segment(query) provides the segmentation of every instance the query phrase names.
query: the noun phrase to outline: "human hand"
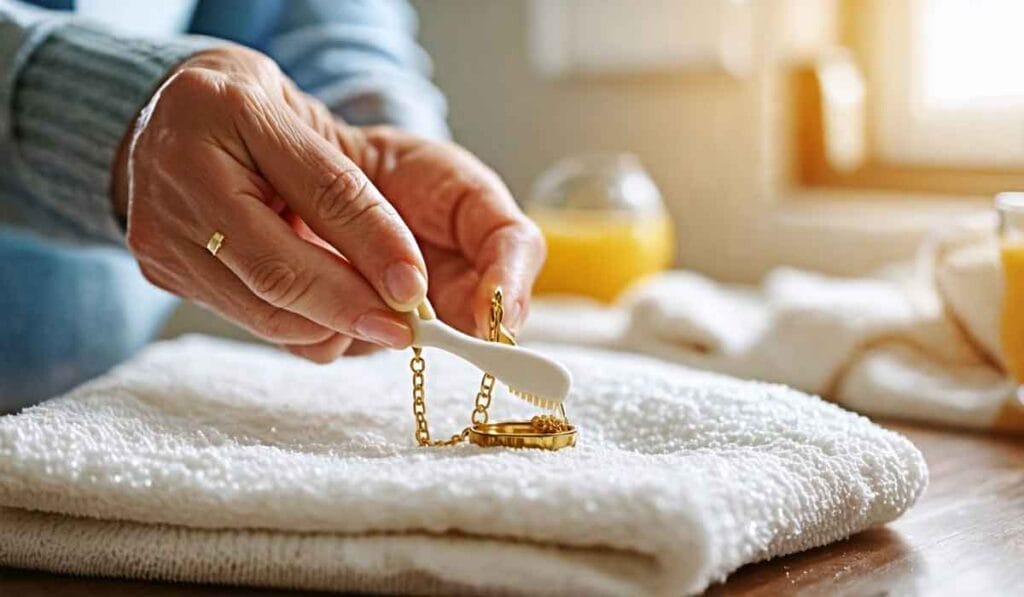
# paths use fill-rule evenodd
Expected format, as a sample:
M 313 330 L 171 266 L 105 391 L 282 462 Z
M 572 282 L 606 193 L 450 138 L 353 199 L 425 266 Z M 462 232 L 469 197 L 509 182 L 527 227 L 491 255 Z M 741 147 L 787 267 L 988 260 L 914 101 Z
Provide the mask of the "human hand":
M 272 61 L 258 53 L 239 47 L 229 47 L 200 53 L 182 64 L 168 79 L 140 115 L 135 134 L 122 150 L 114 170 L 114 208 L 127 219 L 127 243 L 145 276 L 156 285 L 185 298 L 204 304 L 256 334 L 311 360 L 325 362 L 342 355 L 354 338 L 397 348 L 409 345 L 413 335 L 401 311 L 409 311 L 422 302 L 427 289 L 426 265 L 411 231 L 334 136 L 335 123 L 326 108 L 297 91 Z M 225 235 L 223 246 L 214 257 L 204 247 L 216 231 Z
M 515 331 L 524 321 L 528 311 L 531 289 L 546 254 L 545 244 L 536 226 L 523 214 L 498 176 L 470 153 L 457 145 L 419 138 L 390 127 L 355 128 L 337 124 L 334 134 L 339 142 L 395 208 L 414 234 L 425 257 L 430 274 L 429 297 L 441 318 L 468 333 L 486 334 L 491 296 L 496 285 L 503 288 L 505 324 Z

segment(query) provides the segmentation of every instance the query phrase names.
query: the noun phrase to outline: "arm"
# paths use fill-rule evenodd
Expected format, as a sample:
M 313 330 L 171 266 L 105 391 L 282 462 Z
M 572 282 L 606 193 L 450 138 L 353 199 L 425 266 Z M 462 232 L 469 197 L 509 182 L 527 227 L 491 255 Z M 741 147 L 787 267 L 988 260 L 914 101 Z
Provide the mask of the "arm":
M 286 3 L 276 29 L 265 49 L 301 88 L 321 100 L 348 123 L 355 125 L 390 124 L 425 137 L 445 139 L 449 136 L 445 122 L 446 104 L 443 96 L 429 81 L 431 66 L 429 56 L 415 42 L 417 24 L 415 12 L 406 2 L 396 0 L 381 2 L 314 0 L 293 0 Z
M 112 169 L 118 149 L 135 116 L 171 68 L 196 51 L 216 42 L 199 38 L 152 41 L 118 35 L 67 14 L 32 8 L 14 1 L 0 0 L 0 201 L 17 201 L 25 219 L 32 225 L 53 235 L 81 241 L 122 242 L 123 228 L 111 209 L 110 193 Z
M 299 91 L 271 59 L 234 45 L 191 54 L 194 48 L 179 42 L 151 43 L 115 36 L 72 20 L 53 23 L 53 14 L 33 12 L 33 20 L 22 21 L 16 5 L 0 0 L 8 81 L 6 92 L 11 101 L 3 157 L 11 164 L 0 176 L 31 190 L 36 204 L 61 214 L 82 237 L 120 239 L 119 216 L 127 222 L 127 244 L 145 277 L 160 287 L 210 307 L 261 336 L 313 361 L 329 361 L 344 353 L 354 338 L 393 347 L 409 346 L 413 336 L 404 312 L 415 309 L 429 290 L 425 260 L 405 213 L 429 250 L 438 281 L 433 293 L 441 316 L 460 317 L 463 329 L 470 329 L 496 284 L 506 290 L 506 320 L 512 326 L 524 316 L 531 284 L 543 257 L 543 242 L 496 175 L 463 149 L 385 127 L 352 127 L 338 121 L 321 102 Z M 383 83 L 373 94 L 383 106 L 411 99 Z M 361 95 L 336 95 L 345 111 Z M 422 110 L 430 103 L 412 102 L 412 114 L 439 114 Z M 146 103 L 135 127 L 131 126 L 140 103 Z M 465 308 L 474 297 L 481 297 L 480 308 Z M 209 248 L 217 232 L 224 243 Z M 134 129 L 130 143 L 124 143 L 127 129 Z

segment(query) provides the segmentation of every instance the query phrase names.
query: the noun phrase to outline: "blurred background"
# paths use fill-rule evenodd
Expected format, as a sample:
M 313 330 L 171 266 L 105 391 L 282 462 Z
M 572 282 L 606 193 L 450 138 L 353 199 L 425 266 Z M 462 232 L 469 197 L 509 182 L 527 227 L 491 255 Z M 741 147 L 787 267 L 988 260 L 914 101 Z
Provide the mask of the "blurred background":
M 773 266 L 784 264 L 841 275 L 857 275 L 912 254 L 928 230 L 990 208 L 993 192 L 1024 188 L 1024 39 L 1015 28 L 1024 18 L 1024 2 L 1008 0 L 417 0 L 422 43 L 434 60 L 436 81 L 449 99 L 449 122 L 455 138 L 501 173 L 517 198 L 541 215 L 569 203 L 615 202 L 643 211 L 650 193 L 627 180 L 654 181 L 670 220 L 671 233 L 651 232 L 623 249 L 620 232 L 596 224 L 596 232 L 578 246 L 560 237 L 557 222 L 546 224 L 554 265 L 561 257 L 592 253 L 602 246 L 643 252 L 641 269 L 662 267 L 660 254 L 667 250 L 667 264 L 692 269 L 725 281 L 755 282 Z M 201 330 L 232 334 L 230 327 L 190 306 L 178 310 L 164 334 Z M 627 179 L 625 197 L 567 197 L 583 188 L 609 188 Z M 601 287 L 593 293 L 607 300 L 615 288 Z

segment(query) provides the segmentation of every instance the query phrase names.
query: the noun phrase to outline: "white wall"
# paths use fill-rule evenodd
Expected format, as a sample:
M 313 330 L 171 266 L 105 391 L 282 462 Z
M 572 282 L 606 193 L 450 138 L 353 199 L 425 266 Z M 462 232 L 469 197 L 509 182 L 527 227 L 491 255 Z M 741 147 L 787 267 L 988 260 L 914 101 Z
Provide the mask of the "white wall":
M 728 277 L 749 278 L 759 273 L 749 265 L 744 242 L 751 219 L 735 216 L 751 210 L 764 182 L 766 167 L 762 145 L 764 106 L 760 99 L 761 79 L 736 80 L 723 74 L 641 75 L 549 81 L 532 71 L 528 56 L 528 3 L 522 0 L 422 0 L 414 2 L 421 19 L 421 41 L 435 60 L 436 80 L 450 100 L 450 124 L 457 139 L 497 170 L 518 197 L 525 197 L 535 176 L 557 159 L 573 153 L 600 151 L 629 151 L 638 154 L 661 188 L 679 227 L 679 263 Z

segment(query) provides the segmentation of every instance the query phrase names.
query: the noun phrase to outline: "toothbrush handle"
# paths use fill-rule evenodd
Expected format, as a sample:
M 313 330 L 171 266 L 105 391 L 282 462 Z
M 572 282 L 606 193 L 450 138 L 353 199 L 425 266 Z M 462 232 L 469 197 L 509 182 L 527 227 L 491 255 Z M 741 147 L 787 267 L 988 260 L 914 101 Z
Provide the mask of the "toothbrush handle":
M 429 346 L 442 349 L 475 363 L 483 369 L 488 368 L 480 363 L 482 357 L 488 364 L 495 359 L 489 355 L 495 354 L 494 348 L 499 348 L 497 354 L 502 354 L 503 350 L 511 347 L 487 342 L 458 332 L 438 321 L 430 320 L 416 322 L 414 329 L 416 343 L 421 346 Z
M 529 350 L 502 343 L 486 341 L 466 335 L 451 328 L 439 320 L 424 320 L 414 317 L 411 321 L 414 333 L 414 346 L 422 348 L 428 346 L 439 348 L 458 356 L 522 392 L 542 397 L 553 402 L 561 402 L 567 395 L 571 386 L 571 374 L 562 366 L 542 355 Z
M 571 386 L 571 375 L 565 368 L 542 355 L 529 350 L 502 343 L 486 341 L 463 334 L 436 320 L 417 320 L 413 322 L 415 345 L 420 347 L 429 346 L 441 349 L 458 356 L 522 392 L 544 397 L 552 402 L 561 402 L 566 396 Z
M 416 313 L 421 320 L 431 320 L 436 318 L 436 313 L 429 300 L 425 298 L 423 302 L 416 308 Z

